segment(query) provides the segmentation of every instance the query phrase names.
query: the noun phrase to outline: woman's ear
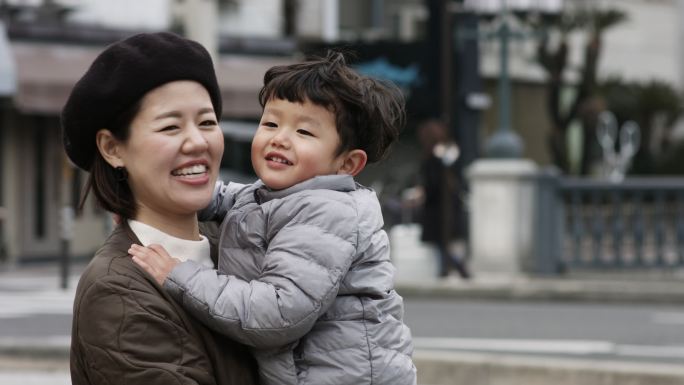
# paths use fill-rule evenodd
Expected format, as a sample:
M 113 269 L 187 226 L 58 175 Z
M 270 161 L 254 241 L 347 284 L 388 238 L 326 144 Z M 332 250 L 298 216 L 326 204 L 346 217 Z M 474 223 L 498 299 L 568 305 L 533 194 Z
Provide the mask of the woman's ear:
M 367 162 L 367 155 L 364 151 L 359 149 L 355 149 L 343 155 L 343 162 L 338 170 L 337 174 L 347 174 L 352 176 L 356 176 L 359 173 L 364 169 Z
M 96 134 L 96 144 L 100 153 L 107 163 L 111 165 L 113 168 L 120 167 L 124 167 L 125 165 L 121 156 L 120 143 L 108 129 L 100 129 Z

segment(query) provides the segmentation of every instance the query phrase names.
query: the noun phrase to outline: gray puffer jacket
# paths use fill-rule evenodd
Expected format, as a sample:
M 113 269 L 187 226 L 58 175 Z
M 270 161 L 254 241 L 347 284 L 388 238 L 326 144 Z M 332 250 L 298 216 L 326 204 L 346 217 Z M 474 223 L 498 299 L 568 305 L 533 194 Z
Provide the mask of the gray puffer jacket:
M 210 210 L 222 219 L 219 248 L 219 272 L 191 262 L 183 262 L 176 267 L 164 284 L 165 288 L 195 316 L 215 330 L 251 347 L 258 361 L 262 384 L 375 384 L 416 384 L 416 371 L 411 358 L 413 348 L 409 329 L 403 322 L 403 301 L 393 288 L 394 269 L 390 259 L 388 238 L 384 231 L 379 203 L 374 192 L 356 183 L 351 176 L 331 175 L 313 178 L 285 190 L 271 191 L 260 182 L 250 185 L 221 185 Z

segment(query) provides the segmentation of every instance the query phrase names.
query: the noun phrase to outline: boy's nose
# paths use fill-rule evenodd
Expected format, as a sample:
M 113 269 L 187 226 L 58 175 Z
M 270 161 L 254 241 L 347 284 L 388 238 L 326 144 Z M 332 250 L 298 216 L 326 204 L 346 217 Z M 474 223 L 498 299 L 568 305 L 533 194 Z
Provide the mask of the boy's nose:
M 289 146 L 290 141 L 289 136 L 285 130 L 280 130 L 276 133 L 275 133 L 271 139 L 271 145 L 278 147 L 285 147 Z

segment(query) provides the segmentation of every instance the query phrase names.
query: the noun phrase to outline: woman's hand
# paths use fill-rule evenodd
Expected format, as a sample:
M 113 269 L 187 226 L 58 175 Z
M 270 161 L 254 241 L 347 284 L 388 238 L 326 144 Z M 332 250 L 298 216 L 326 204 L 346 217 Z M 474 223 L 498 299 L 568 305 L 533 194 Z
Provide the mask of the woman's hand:
M 181 262 L 179 259 L 171 257 L 161 245 L 155 244 L 150 244 L 147 248 L 136 244 L 132 244 L 128 251 L 132 257 L 133 261 L 146 271 L 147 271 L 161 286 L 175 266 Z

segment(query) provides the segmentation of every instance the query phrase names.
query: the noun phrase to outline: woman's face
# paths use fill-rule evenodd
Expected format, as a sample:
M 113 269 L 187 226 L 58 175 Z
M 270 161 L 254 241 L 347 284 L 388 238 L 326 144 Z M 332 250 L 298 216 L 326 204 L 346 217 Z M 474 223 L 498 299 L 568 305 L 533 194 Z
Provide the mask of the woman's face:
M 224 148 L 224 140 L 207 90 L 199 83 L 192 81 L 174 81 L 153 89 L 143 97 L 139 111 L 132 121 L 128 140 L 119 147 L 119 154 L 128 173 L 128 181 L 138 206 L 137 219 L 174 215 L 193 215 L 209 203 L 219 171 L 219 166 Z

